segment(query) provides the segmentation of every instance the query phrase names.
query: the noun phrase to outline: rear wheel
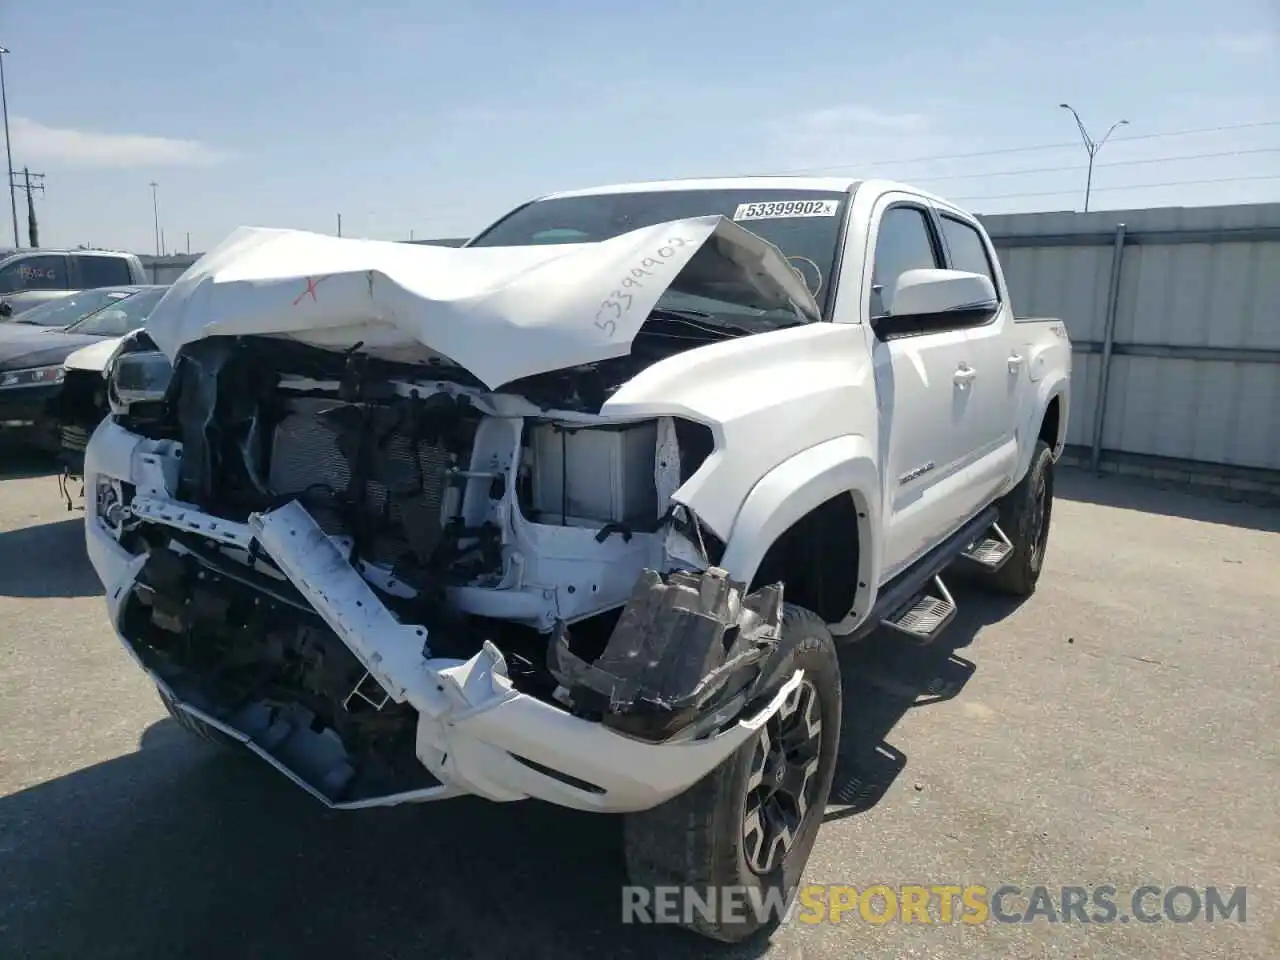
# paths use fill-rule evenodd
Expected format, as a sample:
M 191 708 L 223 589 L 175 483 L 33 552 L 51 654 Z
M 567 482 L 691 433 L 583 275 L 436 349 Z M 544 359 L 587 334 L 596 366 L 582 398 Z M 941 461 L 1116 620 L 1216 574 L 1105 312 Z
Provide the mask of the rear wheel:
M 993 590 L 1025 598 L 1034 592 L 1043 567 L 1047 546 L 1053 503 L 1054 463 L 1051 449 L 1044 441 L 1038 441 L 1028 471 L 1021 481 L 1001 500 L 999 507 L 999 524 L 1014 546 L 1014 552 L 999 569 L 987 575 L 984 580 Z
M 627 872 L 632 885 L 648 888 L 675 886 L 688 889 L 717 910 L 710 918 L 681 902 L 680 915 L 690 929 L 721 941 L 737 942 L 775 924 L 798 884 L 816 839 L 834 776 L 841 717 L 841 679 L 834 643 L 823 621 L 807 610 L 785 607 L 782 629 L 786 639 L 797 641 L 793 666 L 804 671 L 800 686 L 758 734 L 688 791 L 653 809 L 624 818 L 624 846 Z M 724 907 L 725 891 L 738 898 L 731 908 Z M 771 907 L 768 911 L 752 910 L 753 902 Z

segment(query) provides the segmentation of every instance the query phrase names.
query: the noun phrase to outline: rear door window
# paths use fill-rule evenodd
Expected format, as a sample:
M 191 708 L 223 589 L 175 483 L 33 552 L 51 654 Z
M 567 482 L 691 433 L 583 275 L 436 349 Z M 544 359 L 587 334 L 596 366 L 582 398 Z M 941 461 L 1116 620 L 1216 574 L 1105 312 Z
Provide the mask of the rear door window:
M 941 217 L 942 231 L 947 248 L 951 269 L 986 275 L 991 280 L 993 287 L 997 287 L 995 273 L 988 251 L 980 233 L 972 225 L 944 214 Z
M 129 284 L 134 281 L 127 262 L 124 258 L 98 255 L 72 255 L 79 273 L 81 288 L 88 288 Z

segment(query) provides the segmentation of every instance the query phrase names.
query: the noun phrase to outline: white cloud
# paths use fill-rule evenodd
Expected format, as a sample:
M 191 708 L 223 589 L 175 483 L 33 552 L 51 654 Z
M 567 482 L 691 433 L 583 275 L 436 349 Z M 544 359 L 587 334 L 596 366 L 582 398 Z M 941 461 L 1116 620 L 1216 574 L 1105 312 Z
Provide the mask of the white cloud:
M 1212 42 L 1215 47 L 1229 54 L 1239 56 L 1256 56 L 1270 53 L 1280 47 L 1276 34 L 1260 30 L 1254 32 L 1242 33 L 1219 33 L 1214 36 Z
M 52 162 L 84 167 L 104 167 L 211 166 L 229 159 L 231 155 L 199 141 L 135 134 L 117 134 L 52 127 L 24 117 L 13 117 L 11 123 L 14 151 L 23 162 Z
M 893 131 L 920 132 L 927 124 L 926 118 L 919 113 L 888 113 L 857 105 L 839 105 L 809 110 L 789 119 L 786 124 L 793 129 L 804 131 L 811 134 L 836 133 L 884 133 Z

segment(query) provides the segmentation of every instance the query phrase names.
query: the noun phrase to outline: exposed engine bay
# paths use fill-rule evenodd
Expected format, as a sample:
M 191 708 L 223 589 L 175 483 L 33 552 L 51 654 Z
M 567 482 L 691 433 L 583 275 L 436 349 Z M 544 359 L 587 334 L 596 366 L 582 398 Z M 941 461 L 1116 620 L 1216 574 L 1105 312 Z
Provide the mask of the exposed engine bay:
M 654 407 L 609 415 L 610 400 L 652 367 L 693 349 L 729 350 L 745 336 L 816 323 L 821 313 L 808 288 L 775 246 L 721 216 L 663 222 L 593 244 L 452 250 L 251 229 L 239 231 L 180 278 L 151 313 L 143 335 L 118 350 L 108 380 L 112 415 L 97 429 L 86 453 L 88 540 L 119 634 L 159 685 L 175 716 L 240 740 L 332 806 L 373 805 L 468 791 L 501 801 L 533 796 L 590 809 L 646 809 L 688 788 L 747 739 L 801 682 L 781 638 L 782 586 L 747 587 L 718 567 L 726 543 L 677 496 L 717 454 L 712 427 Z
M 386 687 L 299 590 L 296 580 L 249 531 L 262 517 L 297 516 L 317 530 L 399 624 L 423 625 L 414 653 L 423 660 L 464 662 L 486 649 L 498 650 L 511 688 L 573 715 L 649 743 L 714 734 L 779 689 L 781 587 L 747 591 L 714 568 L 724 545 L 670 496 L 713 451 L 708 428 L 676 417 L 615 424 L 583 411 L 548 409 L 515 392 L 489 393 L 447 367 L 438 381 L 422 381 L 420 370 L 279 340 L 216 337 L 183 348 L 165 404 L 139 405 L 116 418 L 118 426 L 152 440 L 171 500 L 126 483 L 99 484 L 95 512 L 133 555 L 146 556 L 118 625 L 137 657 L 181 700 L 241 733 L 331 803 L 355 803 L 429 788 L 437 782 L 423 765 L 418 708 Z M 553 374 L 522 384 L 529 395 L 555 391 L 570 408 L 580 393 L 570 374 Z

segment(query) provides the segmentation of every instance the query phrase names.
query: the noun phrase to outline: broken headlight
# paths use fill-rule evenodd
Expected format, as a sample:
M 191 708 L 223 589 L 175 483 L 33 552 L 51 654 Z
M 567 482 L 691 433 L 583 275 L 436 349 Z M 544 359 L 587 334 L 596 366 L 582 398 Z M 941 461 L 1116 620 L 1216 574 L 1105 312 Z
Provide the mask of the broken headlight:
M 125 338 L 110 361 L 107 373 L 109 402 L 113 415 L 127 412 L 132 405 L 142 403 L 156 403 L 163 400 L 173 375 L 173 368 L 167 357 L 160 351 L 155 349 L 149 338 L 135 334 Z

